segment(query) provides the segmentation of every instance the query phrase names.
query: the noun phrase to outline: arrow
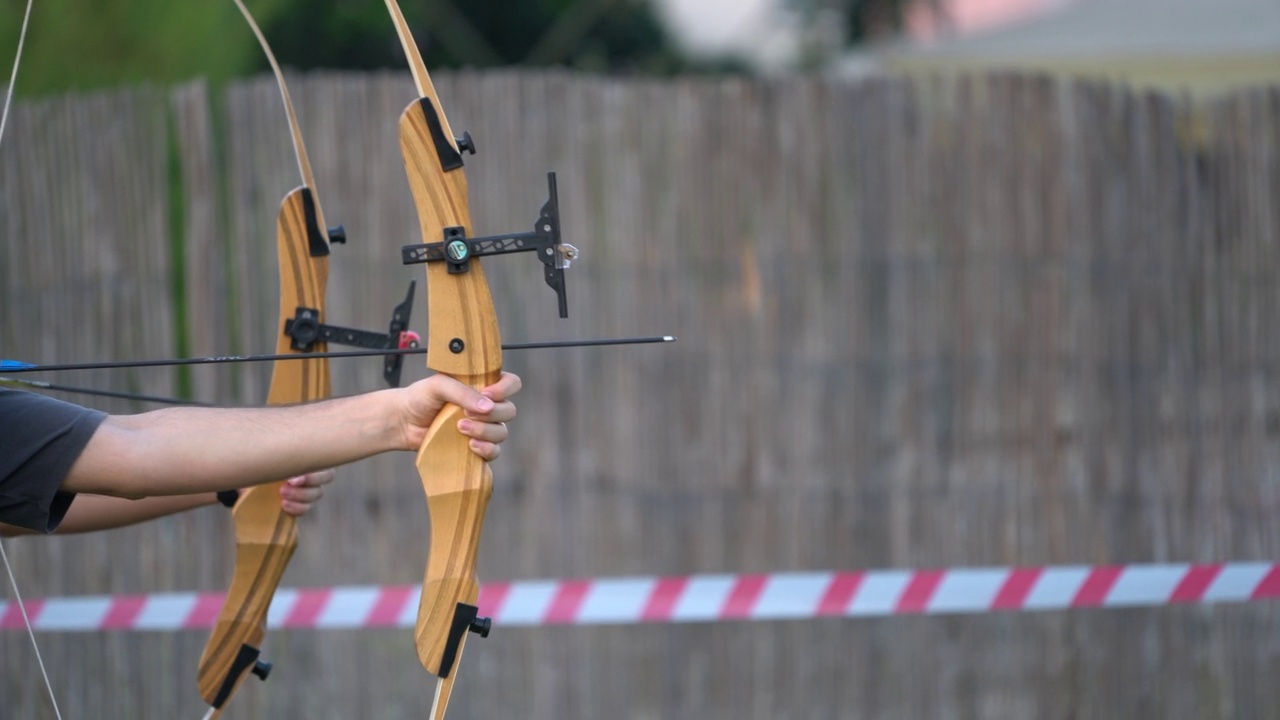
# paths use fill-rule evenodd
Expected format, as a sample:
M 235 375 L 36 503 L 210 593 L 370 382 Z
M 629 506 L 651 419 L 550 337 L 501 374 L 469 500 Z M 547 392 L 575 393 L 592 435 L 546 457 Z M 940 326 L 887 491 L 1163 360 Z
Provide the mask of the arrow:
M 413 355 L 426 354 L 426 348 L 404 348 L 310 353 L 304 354 L 269 354 L 234 356 L 215 356 L 172 359 L 56 364 L 36 364 L 8 359 L 0 359 L 0 371 L 11 374 L 50 371 L 104 369 L 256 362 L 397 355 Z M 674 335 L 640 337 L 515 343 L 501 345 L 504 350 L 519 350 L 671 343 L 677 340 Z
M 164 397 L 71 386 L 32 380 L 0 377 L 0 385 L 27 387 L 36 389 L 140 401 L 176 405 L 213 407 L 212 404 L 195 401 Z

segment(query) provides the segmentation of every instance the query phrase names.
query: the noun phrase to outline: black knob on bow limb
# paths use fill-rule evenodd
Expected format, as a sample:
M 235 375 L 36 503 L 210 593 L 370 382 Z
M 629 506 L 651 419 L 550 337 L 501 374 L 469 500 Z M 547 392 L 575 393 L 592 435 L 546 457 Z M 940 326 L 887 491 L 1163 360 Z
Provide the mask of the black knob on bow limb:
M 328 229 L 328 236 L 331 243 L 346 244 L 347 238 L 345 227 L 342 224 Z
M 267 679 L 273 667 L 272 663 L 260 660 L 256 661 L 252 670 L 251 669 L 252 674 L 264 681 Z
M 478 634 L 482 638 L 487 638 L 490 632 L 492 624 L 491 618 L 483 617 L 478 617 L 471 621 L 469 629 L 472 633 Z
M 470 131 L 464 131 L 461 138 L 455 138 L 455 142 L 457 146 L 459 153 L 465 152 L 473 155 L 476 154 L 476 147 L 473 139 L 469 132 Z
M 285 333 L 292 338 L 291 347 L 296 350 L 308 351 L 320 336 L 320 326 L 318 312 L 309 308 L 299 308 L 294 318 L 286 322 Z

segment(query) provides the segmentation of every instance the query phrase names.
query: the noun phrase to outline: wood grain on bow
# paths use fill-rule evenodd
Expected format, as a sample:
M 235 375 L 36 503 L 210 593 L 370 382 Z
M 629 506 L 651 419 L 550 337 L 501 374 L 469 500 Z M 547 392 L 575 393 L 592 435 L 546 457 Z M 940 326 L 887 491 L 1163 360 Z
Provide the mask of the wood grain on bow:
M 433 720 L 444 717 L 468 630 L 487 634 L 487 621 L 476 619 L 479 590 L 475 562 L 485 512 L 493 488 L 489 465 L 470 449 L 467 438 L 458 432 L 457 424 L 463 415 L 460 407 L 449 405 L 436 417 L 417 456 L 416 464 L 426 496 L 431 525 L 431 539 L 415 632 L 415 645 L 422 665 L 439 678 L 431 715 Z M 461 228 L 467 237 L 472 236 L 468 199 L 468 187 L 459 148 L 409 28 L 395 0 L 385 0 L 410 65 L 419 96 L 402 114 L 399 125 L 401 148 L 424 242 L 440 242 L 447 228 Z M 488 285 L 479 260 L 472 258 L 465 272 L 451 272 L 444 262 L 427 263 L 428 324 L 427 368 L 454 377 L 476 389 L 496 382 L 502 370 L 502 351 L 498 324 Z
M 297 544 L 296 519 L 283 511 L 280 490 L 284 480 L 243 491 L 234 508 L 236 547 L 235 568 L 224 605 L 199 662 L 197 683 L 201 697 L 211 706 L 206 718 L 217 718 L 227 702 L 251 671 L 264 679 L 271 666 L 259 660 L 269 605 Z M 314 309 L 321 323 L 328 275 L 329 238 L 297 120 L 280 68 L 254 20 L 240 0 L 235 0 L 265 51 L 275 73 L 285 107 L 303 184 L 287 194 L 281 204 L 277 219 L 280 295 L 277 354 L 300 352 L 282 329 L 286 319 L 293 318 L 300 308 Z M 269 405 L 291 404 L 322 399 L 330 395 L 330 372 L 327 358 L 274 363 L 267 401 Z M 327 347 L 318 342 L 308 350 L 322 353 Z

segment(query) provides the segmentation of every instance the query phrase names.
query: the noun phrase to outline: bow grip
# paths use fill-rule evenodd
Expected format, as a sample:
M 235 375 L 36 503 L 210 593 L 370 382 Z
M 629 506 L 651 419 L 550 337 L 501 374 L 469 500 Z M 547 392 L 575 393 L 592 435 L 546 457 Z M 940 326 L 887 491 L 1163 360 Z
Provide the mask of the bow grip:
M 431 539 L 415 633 L 415 642 L 421 663 L 431 673 L 444 679 L 450 676 L 460 655 L 467 630 L 472 629 L 479 592 L 479 583 L 474 570 L 485 513 L 493 489 L 492 474 L 487 462 L 470 450 L 467 437 L 457 431 L 456 424 L 464 416 L 460 407 L 448 404 L 436 417 L 417 456 L 416 464 L 423 484 L 431 526 Z

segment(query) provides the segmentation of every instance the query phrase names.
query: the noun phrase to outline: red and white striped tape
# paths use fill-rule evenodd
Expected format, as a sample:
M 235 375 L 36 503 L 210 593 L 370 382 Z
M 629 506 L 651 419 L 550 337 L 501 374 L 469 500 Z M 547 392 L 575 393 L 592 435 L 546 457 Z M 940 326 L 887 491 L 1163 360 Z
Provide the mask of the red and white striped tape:
M 530 581 L 488 584 L 481 587 L 480 614 L 492 616 L 495 625 L 510 626 L 615 624 L 797 619 L 830 616 L 868 617 L 913 614 L 947 614 L 1153 606 L 1169 604 L 1243 602 L 1280 598 L 1280 564 L 1242 562 L 1204 565 L 1176 564 L 830 572 Z M 35 629 L 49 631 L 164 630 L 211 628 L 224 600 L 222 593 L 159 593 L 146 595 L 61 597 L 26 602 Z M 279 590 L 270 606 L 268 625 L 277 628 L 345 628 L 410 627 L 415 623 L 420 586 L 350 586 L 329 588 Z M 19 608 L 12 602 L 0 602 L 0 630 L 24 628 Z

